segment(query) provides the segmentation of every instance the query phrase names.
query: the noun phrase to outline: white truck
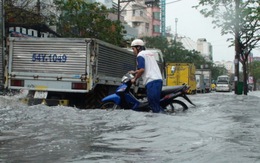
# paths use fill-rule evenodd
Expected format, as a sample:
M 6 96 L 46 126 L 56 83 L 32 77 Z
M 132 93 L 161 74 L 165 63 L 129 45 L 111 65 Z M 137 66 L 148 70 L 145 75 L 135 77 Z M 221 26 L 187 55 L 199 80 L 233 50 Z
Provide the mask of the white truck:
M 205 89 L 204 76 L 203 74 L 195 74 L 196 82 L 196 89 L 197 93 L 205 93 Z
M 8 65 L 5 70 L 8 71 L 6 78 L 8 79 L 6 84 L 9 89 L 24 90 L 28 90 L 28 96 L 23 100 L 30 105 L 42 103 L 49 105 L 64 105 L 75 106 L 79 108 L 94 108 L 98 106 L 103 97 L 113 92 L 117 86 L 121 83 L 121 76 L 130 70 L 134 70 L 136 66 L 135 57 L 132 52 L 111 44 L 102 41 L 97 39 L 87 38 L 82 38 L 78 39 L 74 38 L 33 38 L 11 37 L 9 39 L 9 54 Z
M 205 91 L 207 93 L 211 92 L 211 79 L 212 81 L 211 76 L 211 70 L 209 69 L 197 69 L 195 74 L 202 74 L 204 77 Z

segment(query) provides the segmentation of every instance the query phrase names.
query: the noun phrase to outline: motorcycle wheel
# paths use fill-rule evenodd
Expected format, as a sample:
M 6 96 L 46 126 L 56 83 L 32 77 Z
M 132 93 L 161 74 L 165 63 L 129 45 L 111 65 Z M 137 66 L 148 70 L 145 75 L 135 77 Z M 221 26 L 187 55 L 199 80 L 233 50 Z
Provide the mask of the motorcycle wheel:
M 103 109 L 110 110 L 121 109 L 120 106 L 119 106 L 113 102 L 111 101 L 103 103 L 102 103 L 100 107 L 98 108 Z
M 183 112 L 187 110 L 188 108 L 188 106 L 183 102 L 179 100 L 174 100 L 166 106 L 164 107 L 166 112 L 173 113 L 179 112 Z

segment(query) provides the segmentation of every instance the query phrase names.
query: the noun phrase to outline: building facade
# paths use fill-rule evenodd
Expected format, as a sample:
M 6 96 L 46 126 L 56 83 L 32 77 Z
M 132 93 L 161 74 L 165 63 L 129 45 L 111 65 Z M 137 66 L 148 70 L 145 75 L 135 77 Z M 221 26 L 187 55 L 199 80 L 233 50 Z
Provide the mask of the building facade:
M 120 14 L 124 17 L 124 21 L 131 27 L 135 28 L 138 32 L 138 38 L 144 37 L 149 36 L 147 37 L 156 36 L 160 36 L 161 34 L 160 29 L 161 31 L 160 23 L 161 25 L 160 16 L 160 9 L 157 4 L 153 3 L 155 2 L 153 1 L 135 0 L 137 1 L 126 2 L 120 3 L 120 6 L 122 10 Z
M 213 51 L 211 43 L 207 42 L 208 41 L 204 38 L 199 38 L 197 41 L 197 51 L 199 51 L 204 58 L 209 61 L 212 61 L 213 59 L 212 55 Z
M 133 1 L 129 3 L 128 2 L 120 3 L 121 8 L 125 8 L 121 11 L 121 14 L 124 18 L 124 20 L 129 26 L 134 28 L 137 29 L 138 33 L 138 37 L 150 36 L 149 35 L 149 22 L 150 22 L 148 18 L 146 9 L 147 7 L 144 2 L 143 0 L 136 0 L 138 1 Z
M 152 2 L 148 1 L 146 1 L 148 17 L 148 20 L 150 20 L 149 27 L 149 35 L 152 36 L 161 36 L 161 22 L 160 17 L 161 13 L 161 9 L 156 5 Z
M 234 72 L 234 63 L 231 61 L 227 61 L 221 60 L 223 61 L 217 61 L 213 63 L 217 66 L 226 68 L 228 72 L 228 74 L 233 74 Z
M 178 36 L 177 39 L 177 41 L 182 43 L 185 49 L 190 50 L 194 50 L 198 51 L 197 48 L 197 43 L 190 38 L 185 36 Z

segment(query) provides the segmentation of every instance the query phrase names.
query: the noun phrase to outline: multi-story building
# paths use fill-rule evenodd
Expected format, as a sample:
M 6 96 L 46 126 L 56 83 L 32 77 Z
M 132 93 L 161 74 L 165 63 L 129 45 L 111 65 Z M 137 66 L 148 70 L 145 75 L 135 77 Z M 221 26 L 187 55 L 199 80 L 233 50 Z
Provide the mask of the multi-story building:
M 208 41 L 204 38 L 199 38 L 197 41 L 197 52 L 198 50 L 201 54 L 201 55 L 205 57 L 205 59 L 210 60 L 208 61 L 212 61 L 213 57 L 212 56 L 212 47 L 211 43 L 207 42 Z
M 234 63 L 231 61 L 227 61 L 221 60 L 223 61 L 218 61 L 214 62 L 215 65 L 221 67 L 225 67 L 227 69 L 228 73 L 229 74 L 233 74 L 234 72 Z
M 212 59 L 213 49 L 211 43 L 207 42 L 208 41 L 204 38 L 201 38 L 197 40 L 197 42 L 194 41 L 188 37 L 184 36 L 180 36 L 176 37 L 176 39 L 177 41 L 182 43 L 185 49 L 190 50 L 195 50 L 201 53 L 201 54 L 206 60 L 211 61 L 212 61 L 213 57 Z
M 147 5 L 147 15 L 149 21 L 150 19 L 149 28 L 149 35 L 152 36 L 160 36 L 161 34 L 161 19 L 160 21 L 161 10 L 159 6 L 159 4 L 157 4 L 153 1 L 149 0 L 145 0 L 145 4 Z
M 253 57 L 253 61 L 260 61 L 260 57 Z
M 122 16 L 124 16 L 124 20 L 132 27 L 138 30 L 138 36 L 139 38 L 147 36 L 159 36 L 161 35 L 160 30 L 160 10 L 159 5 L 155 4 L 155 2 L 153 1 L 137 0 L 135 1 L 120 3 L 121 8 L 123 8 L 123 10 L 121 13 Z
M 128 2 L 120 3 L 121 8 L 125 8 L 121 11 L 121 14 L 124 18 L 125 22 L 132 27 L 138 30 L 138 37 L 150 36 L 149 35 L 149 22 L 150 22 L 148 18 L 146 9 L 147 7 L 144 2 L 143 0 L 136 0 L 138 1 L 133 1 L 129 3 Z
M 185 36 L 180 36 L 176 37 L 177 42 L 181 42 L 183 45 L 185 49 L 190 50 L 196 50 L 197 52 L 197 43 L 190 38 Z

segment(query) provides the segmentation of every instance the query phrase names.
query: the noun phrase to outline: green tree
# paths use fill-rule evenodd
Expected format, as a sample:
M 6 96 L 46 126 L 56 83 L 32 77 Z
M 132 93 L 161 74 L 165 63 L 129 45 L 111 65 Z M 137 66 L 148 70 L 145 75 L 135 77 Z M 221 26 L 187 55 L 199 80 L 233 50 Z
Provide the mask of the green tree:
M 155 48 L 159 49 L 163 52 L 165 61 L 166 62 L 171 63 L 169 62 L 176 63 L 192 63 L 195 65 L 196 69 L 200 69 L 201 65 L 205 65 L 209 66 L 207 68 L 211 70 L 212 74 L 212 79 L 216 80 L 218 76 L 225 74 L 227 74 L 227 69 L 223 66 L 215 66 L 213 62 L 211 61 L 206 60 L 200 53 L 200 52 L 193 50 L 188 50 L 183 47 L 182 43 L 178 42 L 174 42 L 173 40 L 169 41 L 164 37 L 146 37 L 142 39 L 144 39 L 146 43 L 146 47 L 151 48 Z
M 112 21 L 108 19 L 108 15 L 111 11 L 104 6 L 99 3 L 88 3 L 83 0 L 56 0 L 55 3 L 57 7 L 61 14 L 58 17 L 57 28 L 58 26 L 58 32 L 64 37 L 70 37 L 95 38 L 117 45 L 122 45 L 124 41 L 123 36 L 124 28 L 119 21 Z
M 50 12 L 49 8 L 53 8 L 52 7 L 50 0 L 45 0 L 44 3 L 41 3 L 40 0 L 37 1 L 33 0 L 22 0 L 24 1 L 18 0 L 7 0 L 9 1 L 5 1 L 5 7 L 4 5 L 5 11 L 5 24 L 6 32 L 9 32 L 8 28 L 11 27 L 21 27 L 34 29 L 40 31 L 44 31 L 46 32 L 48 30 L 46 24 L 50 24 L 54 19 L 54 13 Z
M 223 66 L 214 66 L 211 68 L 212 76 L 212 80 L 215 80 L 216 81 L 218 76 L 225 74 L 227 74 L 227 69 Z
M 149 48 L 156 48 L 161 50 L 164 55 L 167 49 L 170 45 L 166 37 L 161 36 L 157 36 L 155 37 L 143 37 L 143 39 L 146 43 L 146 47 Z
M 260 38 L 259 29 L 260 31 L 260 22 L 259 24 L 260 11 L 259 7 L 260 1 L 258 0 L 243 1 L 241 0 L 227 0 L 223 1 L 215 0 L 200 0 L 198 5 L 194 7 L 198 8 L 201 7 L 200 12 L 206 17 L 212 17 L 213 19 L 212 23 L 217 27 L 221 28 L 221 33 L 222 35 L 226 34 L 230 34 L 234 35 L 234 38 L 230 38 L 231 46 L 235 46 L 236 53 L 235 57 L 238 61 L 242 63 L 243 67 L 244 79 L 244 84 L 247 80 L 247 68 L 246 64 L 250 53 L 256 46 Z M 239 67 L 237 66 L 240 64 L 236 64 L 236 73 L 239 80 L 238 71 Z M 244 88 L 244 94 L 247 94 L 247 87 L 245 84 Z

